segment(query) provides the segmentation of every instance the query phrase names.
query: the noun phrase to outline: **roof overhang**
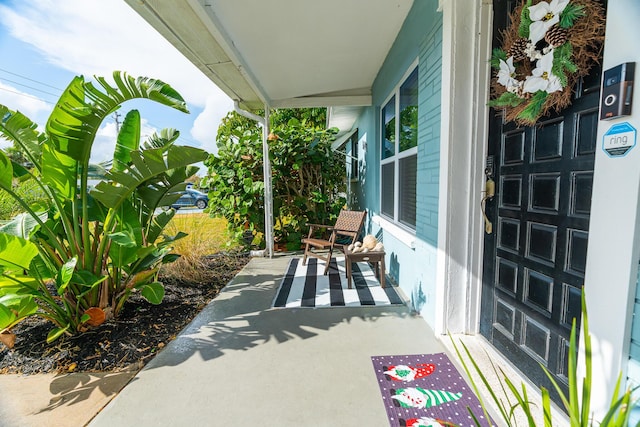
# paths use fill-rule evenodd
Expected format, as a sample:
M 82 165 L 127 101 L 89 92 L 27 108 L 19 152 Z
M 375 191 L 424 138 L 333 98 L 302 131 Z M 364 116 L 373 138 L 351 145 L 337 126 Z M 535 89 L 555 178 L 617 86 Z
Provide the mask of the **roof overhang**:
M 414 0 L 333 0 L 313 1 L 271 0 L 267 1 L 245 0 L 222 1 L 208 0 L 127 0 L 125 1 L 179 50 L 231 98 L 247 109 L 272 108 L 371 106 L 371 87 L 412 5 Z

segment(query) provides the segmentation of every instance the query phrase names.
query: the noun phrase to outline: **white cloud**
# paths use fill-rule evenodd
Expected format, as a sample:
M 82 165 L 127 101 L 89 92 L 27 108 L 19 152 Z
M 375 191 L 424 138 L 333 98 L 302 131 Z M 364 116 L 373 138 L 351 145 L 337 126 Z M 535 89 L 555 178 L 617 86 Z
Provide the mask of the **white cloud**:
M 204 110 L 200 113 L 194 121 L 191 131 L 191 136 L 198 141 L 202 143 L 202 148 L 212 153 L 217 153 L 217 147 L 215 139 L 217 134 L 217 130 L 222 120 L 233 107 L 233 104 L 229 98 L 226 104 L 220 103 L 218 98 L 208 97 Z
M 56 1 L 48 0 L 34 0 L 27 2 L 14 2 L 10 8 L 0 4 L 0 19 L 14 37 L 33 46 L 52 64 L 76 74 L 82 74 L 88 77 L 96 75 L 109 77 L 114 70 L 126 71 L 130 74 L 158 78 L 170 84 L 184 96 L 187 103 L 203 107 L 209 98 L 213 98 L 224 104 L 229 102 L 227 96 L 122 0 L 103 0 L 97 1 L 75 0 Z
M 54 106 L 34 96 L 24 92 L 12 86 L 4 84 L 0 81 L 0 104 L 7 106 L 12 110 L 20 111 L 23 114 L 36 123 L 45 123 L 53 107 Z

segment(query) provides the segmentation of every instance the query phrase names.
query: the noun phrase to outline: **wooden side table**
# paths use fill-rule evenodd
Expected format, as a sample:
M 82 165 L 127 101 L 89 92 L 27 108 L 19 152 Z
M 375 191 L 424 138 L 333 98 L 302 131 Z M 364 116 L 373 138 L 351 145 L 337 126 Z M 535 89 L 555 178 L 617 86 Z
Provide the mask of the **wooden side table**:
M 346 246 L 344 250 L 345 257 L 346 273 L 349 289 L 351 288 L 352 276 L 352 262 L 370 262 L 375 264 L 375 272 L 380 281 L 382 289 L 385 287 L 385 251 L 354 252 L 350 252 Z

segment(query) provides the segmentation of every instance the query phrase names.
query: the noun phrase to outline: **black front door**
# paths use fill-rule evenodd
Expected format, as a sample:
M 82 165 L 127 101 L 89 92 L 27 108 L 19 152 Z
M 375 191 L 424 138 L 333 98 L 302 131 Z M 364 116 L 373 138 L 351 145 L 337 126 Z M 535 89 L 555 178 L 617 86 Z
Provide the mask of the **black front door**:
M 533 127 L 518 127 L 511 123 L 503 123 L 500 111 L 491 109 L 488 155 L 494 165 L 492 177 L 496 184 L 496 195 L 487 205 L 487 214 L 493 225 L 494 233 L 485 235 L 481 325 L 481 333 L 536 384 L 554 391 L 539 364 L 543 365 L 566 387 L 567 359 L 572 318 L 580 319 L 581 297 L 585 271 L 598 113 L 600 70 L 596 69 L 579 84 L 571 106 L 559 114 L 544 118 Z M 507 26 L 508 13 L 517 1 L 494 0 L 494 47 L 500 47 L 499 32 Z

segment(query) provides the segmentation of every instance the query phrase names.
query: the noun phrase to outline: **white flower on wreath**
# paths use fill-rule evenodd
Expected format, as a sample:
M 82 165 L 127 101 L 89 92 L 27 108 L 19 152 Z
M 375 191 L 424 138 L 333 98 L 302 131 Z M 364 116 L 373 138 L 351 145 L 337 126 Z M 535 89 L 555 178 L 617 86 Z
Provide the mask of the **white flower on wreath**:
M 499 63 L 500 68 L 497 74 L 498 83 L 506 87 L 509 92 L 515 93 L 517 89 L 522 83 L 516 79 L 515 67 L 513 63 L 514 58 L 511 56 L 506 61 L 500 60 Z
M 548 29 L 555 24 L 559 22 L 559 16 L 564 9 L 569 4 L 569 0 L 551 0 L 551 2 L 542 1 L 535 5 L 529 7 L 529 16 L 532 21 L 529 27 L 529 39 L 534 46 L 539 40 L 543 39 Z
M 531 62 L 541 59 L 544 55 L 550 52 L 553 48 L 553 46 L 547 46 L 542 49 L 542 51 L 536 50 L 535 44 L 528 42 L 524 50 L 525 55 L 529 58 Z
M 536 66 L 533 70 L 531 75 L 526 78 L 523 85 L 523 93 L 534 93 L 540 90 L 550 93 L 563 90 L 563 88 L 559 78 L 552 73 L 553 57 L 554 52 L 552 50 L 537 61 Z

